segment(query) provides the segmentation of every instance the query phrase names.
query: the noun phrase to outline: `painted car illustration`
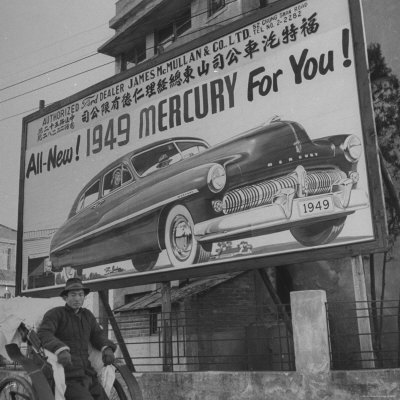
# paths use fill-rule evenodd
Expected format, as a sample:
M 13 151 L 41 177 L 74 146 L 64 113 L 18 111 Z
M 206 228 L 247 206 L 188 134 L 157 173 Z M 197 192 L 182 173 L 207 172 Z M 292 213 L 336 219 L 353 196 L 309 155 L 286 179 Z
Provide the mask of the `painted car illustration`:
M 116 160 L 93 177 L 77 196 L 66 221 L 52 237 L 50 252 L 51 263 L 56 270 L 67 266 L 81 268 L 130 259 L 138 272 L 154 268 L 161 251 L 166 250 L 172 266 L 180 267 L 208 261 L 212 250 L 212 244 L 221 241 L 241 239 L 288 230 L 302 246 L 324 245 L 334 241 L 341 231 L 348 215 L 369 205 L 366 192 L 357 187 L 358 179 L 357 164 L 362 152 L 361 140 L 355 135 L 342 134 L 311 140 L 305 130 L 299 123 L 291 121 L 274 121 L 245 132 L 211 147 L 202 139 L 187 137 L 165 139 L 133 151 Z

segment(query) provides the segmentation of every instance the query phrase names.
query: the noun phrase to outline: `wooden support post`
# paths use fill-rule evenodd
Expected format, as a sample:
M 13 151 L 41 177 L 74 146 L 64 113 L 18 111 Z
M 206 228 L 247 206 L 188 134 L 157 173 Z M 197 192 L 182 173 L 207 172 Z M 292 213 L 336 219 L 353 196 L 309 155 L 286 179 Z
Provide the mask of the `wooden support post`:
M 125 363 L 131 372 L 135 372 L 135 368 L 124 340 L 116 320 L 109 304 L 108 300 L 107 291 L 99 291 L 99 296 L 101 300 L 107 314 L 108 320 L 109 320 L 122 353 Z
M 274 287 L 268 275 L 265 271 L 264 269 L 258 269 L 258 272 L 264 283 L 272 299 L 277 307 L 279 313 L 283 319 L 284 322 L 286 326 L 287 331 L 292 334 L 292 326 L 291 319 L 287 312 L 286 311 L 285 307 L 282 303 L 279 296 Z
M 362 365 L 363 368 L 375 368 L 374 353 L 373 349 L 371 331 L 369 311 L 367 296 L 363 263 L 362 256 L 358 255 L 351 258 L 352 269 L 354 289 L 356 305 L 356 312 L 360 345 Z
M 171 290 L 170 282 L 163 282 L 161 285 L 162 307 L 162 332 L 163 354 L 163 372 L 173 372 L 173 358 L 172 339 L 171 316 Z

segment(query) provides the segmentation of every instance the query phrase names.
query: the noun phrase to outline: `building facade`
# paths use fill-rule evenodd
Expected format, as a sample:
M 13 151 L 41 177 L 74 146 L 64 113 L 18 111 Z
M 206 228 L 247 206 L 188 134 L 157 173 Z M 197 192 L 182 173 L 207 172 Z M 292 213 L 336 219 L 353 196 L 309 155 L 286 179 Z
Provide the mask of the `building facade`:
M 248 0 L 244 1 L 220 0 L 119 0 L 116 4 L 116 15 L 110 21 L 110 28 L 115 30 L 114 36 L 100 47 L 98 52 L 114 57 L 116 61 L 116 73 L 120 72 L 163 53 L 167 50 L 182 46 L 204 35 L 245 16 L 278 0 Z
M 17 231 L 13 229 L 0 224 L 0 297 L 7 298 L 11 297 L 15 295 L 16 252 Z

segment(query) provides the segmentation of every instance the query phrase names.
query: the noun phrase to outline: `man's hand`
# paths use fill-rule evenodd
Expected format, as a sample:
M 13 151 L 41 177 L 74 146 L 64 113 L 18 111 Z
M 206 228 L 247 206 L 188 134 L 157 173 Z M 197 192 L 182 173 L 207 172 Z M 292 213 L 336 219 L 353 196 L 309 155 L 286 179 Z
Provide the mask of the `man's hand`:
M 105 366 L 110 365 L 114 362 L 115 358 L 113 350 L 109 347 L 108 347 L 104 349 L 102 353 L 102 360 Z
M 72 364 L 71 359 L 71 355 L 69 351 L 68 350 L 64 350 L 58 354 L 57 357 L 57 361 L 64 367 L 65 367 Z

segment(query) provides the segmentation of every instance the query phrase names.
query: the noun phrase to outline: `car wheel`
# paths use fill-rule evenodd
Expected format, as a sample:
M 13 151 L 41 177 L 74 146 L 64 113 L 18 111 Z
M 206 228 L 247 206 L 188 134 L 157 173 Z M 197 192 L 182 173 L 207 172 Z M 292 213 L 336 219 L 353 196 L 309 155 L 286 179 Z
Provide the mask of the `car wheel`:
M 339 235 L 343 228 L 346 218 L 347 217 L 344 217 L 329 221 L 323 221 L 308 225 L 299 227 L 292 228 L 290 231 L 296 240 L 300 243 L 305 246 L 310 246 L 321 245 L 329 243 L 335 239 Z
M 170 211 L 166 219 L 165 234 L 165 244 L 168 256 L 173 266 L 178 267 L 202 262 L 206 262 L 209 258 L 211 253 L 211 243 L 204 247 L 198 243 L 193 233 L 194 227 L 193 219 L 190 213 L 186 207 L 182 205 L 175 205 Z
M 133 265 L 136 270 L 140 272 L 143 271 L 151 270 L 155 265 L 158 259 L 159 253 L 160 252 L 146 252 L 146 253 L 134 255 L 131 260 Z

